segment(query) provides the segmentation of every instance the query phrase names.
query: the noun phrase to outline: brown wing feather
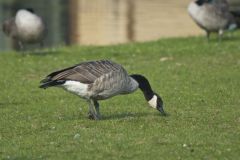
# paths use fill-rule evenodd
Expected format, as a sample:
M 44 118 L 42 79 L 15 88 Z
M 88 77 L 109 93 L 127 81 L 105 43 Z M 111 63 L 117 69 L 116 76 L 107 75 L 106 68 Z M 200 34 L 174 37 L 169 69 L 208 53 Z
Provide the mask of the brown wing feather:
M 68 68 L 58 71 L 52 73 L 47 76 L 47 78 L 53 80 L 51 81 L 60 80 L 68 80 L 79 81 L 79 82 L 88 84 L 92 83 L 98 78 L 103 75 L 104 75 L 113 71 L 117 71 L 121 69 L 122 68 L 121 65 L 115 63 L 107 60 L 99 60 L 101 61 L 96 61 L 84 62 L 72 67 Z

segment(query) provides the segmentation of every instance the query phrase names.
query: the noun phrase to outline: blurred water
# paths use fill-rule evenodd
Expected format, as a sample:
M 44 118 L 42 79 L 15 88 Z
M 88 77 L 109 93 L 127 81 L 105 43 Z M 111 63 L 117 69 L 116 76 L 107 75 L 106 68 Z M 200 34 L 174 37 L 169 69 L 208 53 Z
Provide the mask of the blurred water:
M 165 37 L 173 37 L 195 35 L 203 34 L 203 30 L 199 29 L 189 16 L 186 9 L 191 0 L 119 0 L 0 0 L 0 23 L 14 15 L 19 8 L 33 8 L 38 15 L 42 16 L 47 25 L 48 33 L 45 43 L 46 48 L 47 47 L 59 46 L 68 44 L 93 45 L 101 45 L 123 43 L 134 41 L 146 41 L 153 40 Z M 12 48 L 12 42 L 0 31 L 0 50 L 7 50 Z M 240 4 L 240 0 L 230 0 L 233 8 L 239 8 Z

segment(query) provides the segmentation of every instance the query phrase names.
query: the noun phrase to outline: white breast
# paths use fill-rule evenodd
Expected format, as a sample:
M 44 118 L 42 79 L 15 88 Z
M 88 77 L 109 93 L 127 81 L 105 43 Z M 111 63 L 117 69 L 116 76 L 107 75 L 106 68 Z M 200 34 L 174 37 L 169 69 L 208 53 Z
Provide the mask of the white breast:
M 188 11 L 190 15 L 194 20 L 195 21 L 199 24 L 202 25 L 206 23 L 205 16 L 206 16 L 206 12 L 204 6 L 198 6 L 195 2 L 191 2 L 189 6 L 188 7 Z
M 83 98 L 89 98 L 89 95 L 88 86 L 89 85 L 85 84 L 75 81 L 66 81 L 62 86 L 64 89 Z
M 194 2 L 191 2 L 188 8 L 188 11 L 190 15 L 198 25 L 202 28 L 206 29 L 210 31 L 217 31 L 221 28 L 223 28 L 227 25 L 228 21 L 228 19 L 227 18 L 223 16 L 219 16 L 219 15 L 215 13 L 217 9 L 218 8 L 213 7 L 211 4 L 207 4 L 199 6 Z
M 188 7 L 188 11 L 190 15 L 195 17 L 196 16 L 197 16 L 200 9 L 200 5 L 199 7 L 195 2 L 191 2 Z
M 41 18 L 38 16 L 32 13 L 25 10 L 19 10 L 16 15 L 15 20 L 16 25 L 19 33 L 23 39 L 23 40 L 34 39 L 32 40 L 38 39 L 41 34 L 43 34 L 44 26 L 44 25 Z

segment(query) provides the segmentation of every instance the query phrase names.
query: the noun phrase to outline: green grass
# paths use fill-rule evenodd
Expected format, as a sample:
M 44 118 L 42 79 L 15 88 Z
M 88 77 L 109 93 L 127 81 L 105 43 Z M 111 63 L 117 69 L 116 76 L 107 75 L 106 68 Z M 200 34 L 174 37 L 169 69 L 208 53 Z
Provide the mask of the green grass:
M 240 155 L 240 45 L 239 39 L 225 40 L 220 43 L 212 39 L 209 44 L 201 37 L 191 38 L 184 38 L 166 39 L 153 42 L 111 46 L 107 47 L 74 47 L 45 50 L 43 54 L 28 54 L 24 56 L 14 52 L 0 54 L 0 138 L 0 159 L 7 160 L 53 159 L 57 160 L 76 159 L 132 159 L 140 160 L 151 159 L 175 160 L 180 159 L 201 159 L 205 160 L 238 159 Z M 58 88 L 52 88 L 44 90 L 38 88 L 39 81 L 52 71 L 73 65 L 83 61 L 97 59 L 110 59 L 122 64 L 130 73 L 137 73 L 145 75 L 149 79 L 154 90 L 162 96 L 168 116 L 163 118 L 156 110 L 149 108 L 140 91 L 124 96 L 117 96 L 111 99 L 100 102 L 100 107 L 103 118 L 100 122 L 87 119 L 88 104 L 83 100 Z

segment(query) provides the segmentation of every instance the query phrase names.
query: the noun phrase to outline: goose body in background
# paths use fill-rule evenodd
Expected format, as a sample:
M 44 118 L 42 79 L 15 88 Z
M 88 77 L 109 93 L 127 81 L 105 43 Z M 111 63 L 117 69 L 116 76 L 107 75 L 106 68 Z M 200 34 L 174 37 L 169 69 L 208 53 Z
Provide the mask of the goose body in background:
M 15 17 L 9 19 L 4 21 L 2 27 L 2 29 L 5 34 L 18 42 L 20 48 L 23 49 L 23 44 L 26 43 L 38 43 L 42 45 L 45 33 L 45 26 L 43 22 L 41 17 L 40 17 L 34 13 L 33 9 L 22 9 L 18 10 Z
M 99 105 L 98 101 L 107 99 L 120 94 L 127 94 L 131 93 L 140 88 L 143 93 L 145 98 L 148 102 L 150 106 L 156 109 L 165 115 L 163 108 L 163 102 L 160 96 L 152 90 L 148 80 L 144 76 L 136 74 L 132 75 L 128 75 L 127 71 L 120 65 L 114 62 L 107 60 L 101 60 L 95 61 L 83 62 L 77 65 L 61 70 L 54 72 L 50 74 L 44 79 L 39 83 L 41 83 L 40 87 L 45 89 L 49 87 L 56 86 L 61 87 L 68 91 L 81 97 L 88 101 L 89 105 L 89 118 L 94 119 L 100 119 Z
M 226 30 L 233 30 L 237 28 L 237 25 L 234 18 L 232 14 L 230 13 L 228 4 L 226 0 L 196 0 L 192 2 L 191 2 L 188 7 L 188 11 L 193 20 L 203 29 L 206 31 L 207 36 L 208 40 L 211 32 L 217 32 L 219 35 L 220 40 L 225 29 Z

